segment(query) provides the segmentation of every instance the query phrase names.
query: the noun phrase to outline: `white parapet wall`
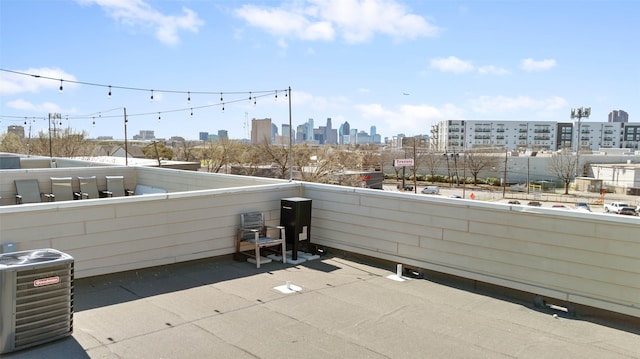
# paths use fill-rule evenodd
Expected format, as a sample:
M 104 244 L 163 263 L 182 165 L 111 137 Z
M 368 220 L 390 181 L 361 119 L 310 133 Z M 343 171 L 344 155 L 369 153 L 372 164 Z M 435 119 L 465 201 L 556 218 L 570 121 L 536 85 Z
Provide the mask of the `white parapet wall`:
M 312 241 L 319 244 L 365 255 L 494 284 L 566 301 L 640 317 L 640 218 L 520 206 L 362 189 L 310 184 L 305 184 L 304 196 L 313 200 Z
M 254 211 L 265 212 L 268 225 L 279 225 L 280 209 L 279 199 L 299 195 L 300 185 L 285 183 L 250 187 L 147 195 L 6 206 L 0 207 L 0 222 L 2 243 L 8 242 L 15 243 L 17 250 L 45 248 L 54 248 L 74 256 L 76 277 L 80 278 L 235 253 L 235 234 L 240 222 L 239 213 Z

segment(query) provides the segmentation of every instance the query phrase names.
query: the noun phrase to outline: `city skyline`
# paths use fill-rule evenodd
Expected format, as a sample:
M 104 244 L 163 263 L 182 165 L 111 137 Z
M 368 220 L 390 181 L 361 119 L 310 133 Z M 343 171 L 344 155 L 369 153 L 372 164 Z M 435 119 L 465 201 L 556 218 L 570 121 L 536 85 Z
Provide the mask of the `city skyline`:
M 292 131 L 312 117 L 320 121 L 332 117 L 335 127 L 347 121 L 352 128 L 367 131 L 374 125 L 382 139 L 403 133 L 409 136 L 428 133 L 435 123 L 445 120 L 501 120 L 570 122 L 570 109 L 584 106 L 593 109 L 588 121 L 605 122 L 612 111 L 625 110 L 630 122 L 638 122 L 640 78 L 635 42 L 640 26 L 634 18 L 640 3 L 624 1 L 593 1 L 576 6 L 575 2 L 423 2 L 384 0 L 354 1 L 323 0 L 268 2 L 167 1 L 33 0 L 28 2 L 9 0 L 0 2 L 0 68 L 11 72 L 0 71 L 0 128 L 27 123 L 35 132 L 48 130 L 47 113 L 62 113 L 62 125 L 89 132 L 89 137 L 108 136 L 124 138 L 124 108 L 128 115 L 128 134 L 151 129 L 161 138 L 177 136 L 195 140 L 201 131 L 227 130 L 230 138 L 249 138 L 248 121 L 253 118 L 271 118 L 278 127 L 291 121 Z

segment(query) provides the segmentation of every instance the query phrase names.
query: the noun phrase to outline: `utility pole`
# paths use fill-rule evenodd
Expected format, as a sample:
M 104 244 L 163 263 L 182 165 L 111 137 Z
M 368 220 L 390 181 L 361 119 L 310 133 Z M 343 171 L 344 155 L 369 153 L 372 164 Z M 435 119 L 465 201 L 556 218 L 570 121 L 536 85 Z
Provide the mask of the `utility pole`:
M 581 145 L 581 120 L 584 116 L 584 118 L 589 118 L 591 110 L 590 106 L 586 108 L 581 107 L 577 108 L 571 110 L 571 116 L 570 114 L 571 119 L 577 118 L 578 122 L 576 148 L 576 159 L 575 174 L 575 178 L 577 178 L 579 173 L 578 169 L 580 165 L 579 162 L 579 153 Z
M 60 113 L 50 113 L 48 114 L 49 126 L 49 145 L 50 159 L 52 159 L 52 135 L 51 122 L 53 118 L 54 124 L 54 132 L 55 130 L 55 121 L 62 118 Z
M 127 131 L 127 125 L 128 121 L 126 113 L 126 106 L 124 109 L 124 131 L 125 155 L 125 166 L 128 166 L 128 150 Z
M 293 154 L 292 139 L 293 135 L 292 126 L 292 122 L 291 101 L 291 88 L 289 85 L 288 90 L 288 94 L 289 116 L 289 156 L 290 166 L 289 181 L 292 181 L 293 171 Z
M 507 167 L 508 155 L 508 151 L 505 147 L 505 154 L 504 171 L 504 175 L 503 194 L 503 199 L 506 195 L 507 175 Z

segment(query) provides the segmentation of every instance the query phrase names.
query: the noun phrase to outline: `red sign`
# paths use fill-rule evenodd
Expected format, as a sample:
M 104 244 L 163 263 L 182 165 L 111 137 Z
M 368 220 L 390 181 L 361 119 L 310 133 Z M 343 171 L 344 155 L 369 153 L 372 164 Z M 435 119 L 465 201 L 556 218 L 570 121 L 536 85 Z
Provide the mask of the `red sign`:
M 35 286 L 33 287 L 38 287 L 50 285 L 59 283 L 60 282 L 60 278 L 57 276 L 55 277 L 46 278 L 34 280 L 33 285 Z

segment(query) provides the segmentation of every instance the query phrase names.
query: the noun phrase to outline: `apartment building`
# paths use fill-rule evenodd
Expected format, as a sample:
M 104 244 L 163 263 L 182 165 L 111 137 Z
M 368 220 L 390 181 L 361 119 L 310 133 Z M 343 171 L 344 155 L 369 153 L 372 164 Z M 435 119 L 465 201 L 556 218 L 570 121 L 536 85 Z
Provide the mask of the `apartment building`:
M 527 122 L 523 121 L 481 121 L 450 120 L 439 122 L 432 127 L 430 147 L 437 151 L 457 151 L 486 148 L 499 148 L 511 151 L 522 151 L 526 150 L 541 151 L 554 151 L 562 149 L 568 149 L 574 151 L 579 147 L 581 151 L 597 151 L 603 148 L 627 148 L 636 149 L 640 148 L 640 124 L 632 124 L 621 122 L 566 122 L 544 121 Z

